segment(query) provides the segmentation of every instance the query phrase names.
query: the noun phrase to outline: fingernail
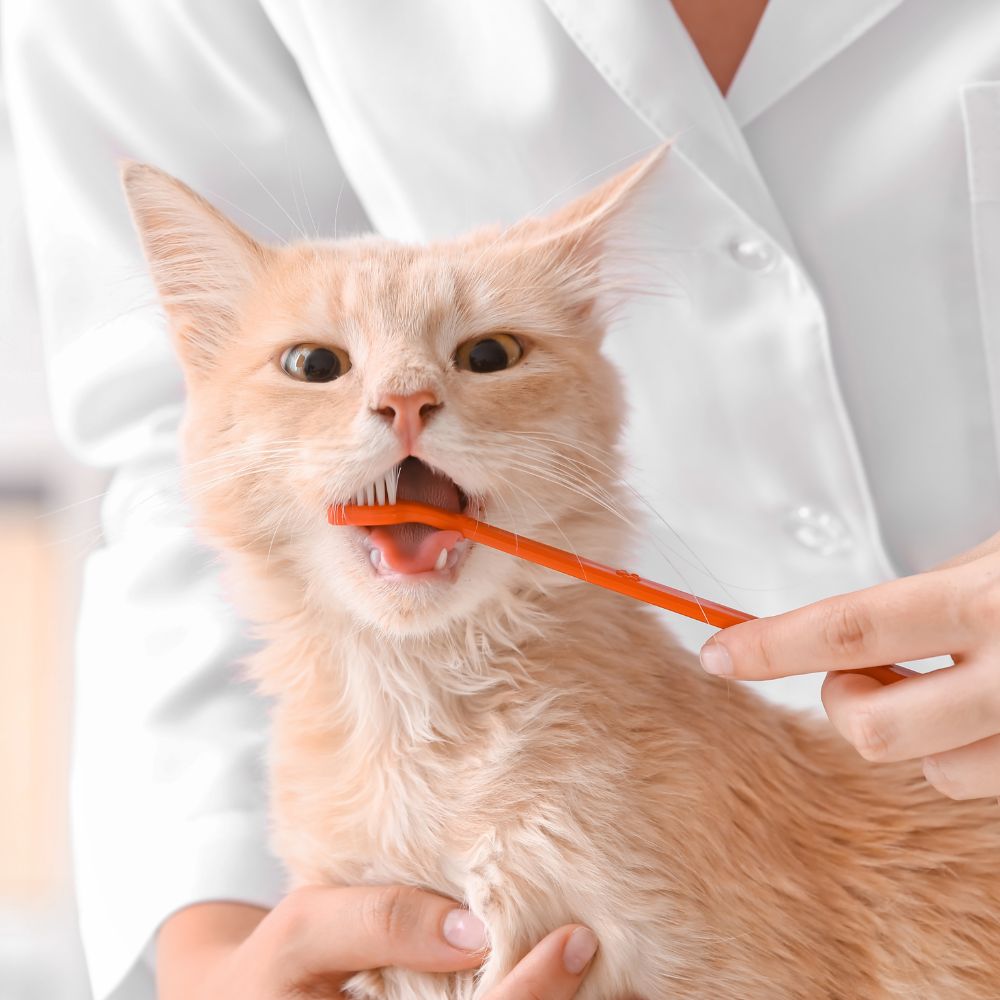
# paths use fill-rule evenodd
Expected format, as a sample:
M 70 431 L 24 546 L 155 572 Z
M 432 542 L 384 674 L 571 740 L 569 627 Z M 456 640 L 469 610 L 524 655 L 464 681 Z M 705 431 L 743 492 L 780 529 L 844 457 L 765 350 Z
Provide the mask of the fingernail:
M 932 784 L 939 782 L 942 776 L 942 771 L 938 762 L 932 757 L 923 758 L 922 764 L 922 768 L 925 779 Z
M 598 946 L 598 940 L 591 930 L 585 927 L 578 927 L 570 935 L 564 947 L 563 956 L 563 961 L 566 971 L 574 975 L 581 973 L 594 956 Z
M 469 951 L 478 951 L 484 949 L 487 944 L 486 928 L 481 921 L 469 911 L 465 909 L 454 909 L 447 914 L 443 923 L 443 934 L 448 943 L 459 949 Z
M 704 670 L 711 674 L 721 676 L 730 675 L 734 672 L 731 658 L 725 647 L 720 643 L 710 641 L 702 647 L 700 654 L 700 661 Z

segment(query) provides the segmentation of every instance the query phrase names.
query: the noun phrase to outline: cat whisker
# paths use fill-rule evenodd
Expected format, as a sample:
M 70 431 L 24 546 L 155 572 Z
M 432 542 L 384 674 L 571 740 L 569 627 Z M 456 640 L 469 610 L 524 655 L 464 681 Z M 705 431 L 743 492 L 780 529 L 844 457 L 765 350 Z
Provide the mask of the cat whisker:
M 664 526 L 684 549 L 690 554 L 690 559 L 674 549 L 671 549 L 675 556 L 693 568 L 706 574 L 735 605 L 740 601 L 729 589 L 730 584 L 718 577 L 703 559 L 664 515 L 637 489 L 619 474 L 617 469 L 600 459 L 595 455 L 590 455 L 591 459 L 616 478 L 633 497 L 639 503 L 651 513 L 655 520 Z M 588 449 L 577 441 L 572 441 L 550 432 L 515 432 L 511 433 L 535 438 L 541 441 L 545 440 L 586 453 Z M 737 587 L 743 591 L 749 588 Z M 672 565 L 672 560 L 665 556 Z
M 526 460 L 531 458 L 522 454 L 521 458 L 509 458 L 507 464 L 533 475 L 537 475 L 556 485 L 564 485 L 586 498 L 597 504 L 610 513 L 618 517 L 628 525 L 634 527 L 633 523 L 614 503 L 614 498 L 599 487 L 594 488 L 586 482 L 582 482 L 565 469 L 560 476 L 559 470 L 552 470 Z
M 145 508 L 154 512 L 159 508 L 166 510 L 175 510 L 180 501 L 195 499 L 226 482 L 268 471 L 269 465 L 258 462 L 250 466 L 245 466 L 232 472 L 201 482 L 198 487 L 189 486 L 182 488 L 180 483 L 157 488 L 155 492 L 145 492 L 135 497 L 124 507 L 124 511 L 130 513 Z M 103 530 L 99 523 L 68 535 L 62 535 L 52 540 L 48 545 L 66 545 L 76 541 L 95 541 L 100 538 Z M 89 498 L 37 515 L 37 519 L 48 518 L 69 511 L 85 503 L 103 499 L 112 491 L 113 483 L 111 488 Z M 134 484 L 137 489 L 154 479 L 169 475 L 176 479 L 178 471 L 175 467 L 144 477 L 139 477 Z
M 537 467 L 515 462 L 514 465 L 527 475 L 531 475 L 562 487 L 593 502 L 621 520 L 630 527 L 634 527 L 633 522 L 612 504 L 605 501 L 591 491 L 583 488 L 567 478 L 549 474 L 544 470 Z M 686 590 L 692 593 L 696 590 L 683 572 L 675 563 L 666 552 L 661 549 L 654 538 L 652 543 L 680 578 Z
M 544 515 L 547 520 L 551 522 L 560 535 L 564 540 L 567 546 L 567 551 L 576 557 L 582 567 L 582 558 L 566 534 L 562 527 L 547 509 L 547 508 L 528 492 L 510 482 L 506 477 L 500 476 L 514 492 L 519 498 L 523 497 L 532 501 Z
M 107 489 L 64 505 L 48 509 L 37 514 L 35 519 L 42 520 L 63 514 L 85 505 L 105 499 L 117 481 L 117 477 L 113 477 L 112 482 Z M 141 485 L 157 479 L 178 479 L 180 475 L 179 466 L 171 465 L 170 467 L 138 476 L 130 475 L 130 482 L 135 485 Z M 237 450 L 229 449 L 200 460 L 187 462 L 185 466 L 187 473 L 204 465 L 217 466 Z M 240 446 L 246 454 L 255 456 L 261 453 L 251 443 Z M 292 439 L 300 442 L 304 439 Z
M 281 526 L 287 520 L 292 508 L 287 506 L 277 520 L 274 527 L 270 540 L 265 560 L 265 567 L 269 566 L 271 555 L 276 537 Z

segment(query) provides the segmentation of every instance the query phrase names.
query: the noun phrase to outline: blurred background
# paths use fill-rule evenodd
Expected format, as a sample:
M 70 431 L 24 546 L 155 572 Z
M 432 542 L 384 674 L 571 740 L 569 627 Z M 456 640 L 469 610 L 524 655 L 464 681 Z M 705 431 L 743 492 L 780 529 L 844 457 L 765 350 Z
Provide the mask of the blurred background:
M 35 305 L 3 95 L 0 91 L 0 270 L 5 286 L 0 291 L 0 1000 L 87 1000 L 89 993 L 76 925 L 68 828 L 68 783 L 73 683 L 72 654 L 74 621 L 80 575 L 86 554 L 99 541 L 97 519 L 103 476 L 76 463 L 61 446 L 51 420 L 43 368 L 43 347 Z

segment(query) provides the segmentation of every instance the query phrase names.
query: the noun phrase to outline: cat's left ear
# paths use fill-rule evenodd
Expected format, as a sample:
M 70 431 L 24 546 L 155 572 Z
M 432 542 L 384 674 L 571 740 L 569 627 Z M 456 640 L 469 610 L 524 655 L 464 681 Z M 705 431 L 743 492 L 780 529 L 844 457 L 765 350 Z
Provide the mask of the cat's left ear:
M 185 184 L 155 167 L 131 162 L 122 166 L 122 179 L 126 197 L 182 362 L 197 371 L 210 368 L 224 345 L 233 337 L 247 293 L 266 265 L 268 251 Z
M 615 277 L 622 269 L 614 265 L 636 257 L 638 229 L 643 220 L 640 201 L 658 167 L 666 156 L 670 143 L 664 142 L 635 162 L 591 191 L 577 198 L 546 217 L 527 219 L 509 231 L 519 243 L 530 242 L 541 252 L 541 261 L 562 271 L 564 287 L 578 295 L 581 307 L 587 307 L 604 287 L 616 285 Z
M 606 234 L 610 223 L 638 194 L 648 177 L 663 160 L 669 147 L 669 142 L 664 142 L 638 160 L 591 191 L 577 198 L 542 220 L 550 238 L 560 238 L 568 240 L 599 240 Z

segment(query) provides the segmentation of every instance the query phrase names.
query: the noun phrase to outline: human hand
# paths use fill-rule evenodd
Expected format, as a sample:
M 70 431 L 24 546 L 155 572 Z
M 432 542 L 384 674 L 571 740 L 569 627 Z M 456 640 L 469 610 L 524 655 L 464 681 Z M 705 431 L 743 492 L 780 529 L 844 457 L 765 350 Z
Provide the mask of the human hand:
M 759 680 L 820 671 L 840 671 L 950 653 L 955 665 L 886 686 L 860 674 L 830 673 L 823 685 L 822 700 L 832 723 L 866 760 L 883 762 L 922 758 L 925 777 L 940 792 L 957 800 L 1000 795 L 1000 533 L 973 550 L 933 570 L 819 602 L 785 614 L 735 625 L 713 636 L 701 650 L 702 666 L 710 673 L 736 679 Z
M 476 968 L 484 959 L 485 932 L 480 921 L 453 901 L 431 893 L 404 887 L 314 887 L 294 891 L 270 912 L 236 903 L 200 903 L 174 914 L 162 927 L 158 943 L 158 997 L 162 1000 L 288 1000 L 342 996 L 341 986 L 357 971 L 392 966 L 427 972 L 450 972 Z M 484 1000 L 529 1000 L 540 996 L 560 1000 L 574 996 L 587 971 L 597 941 L 589 930 L 570 924 L 546 936 Z

